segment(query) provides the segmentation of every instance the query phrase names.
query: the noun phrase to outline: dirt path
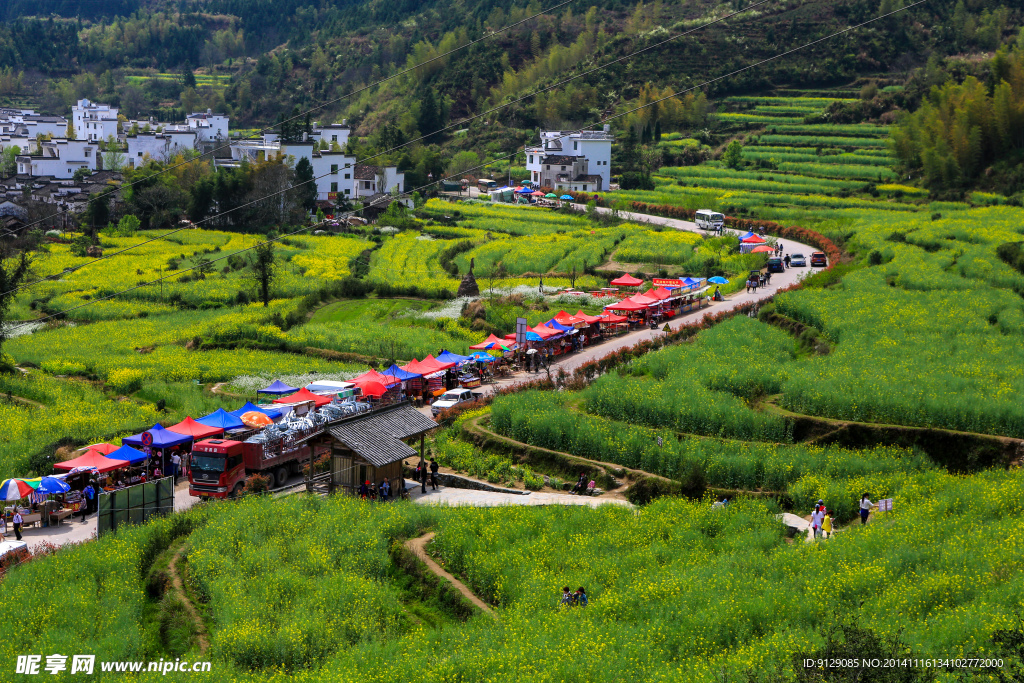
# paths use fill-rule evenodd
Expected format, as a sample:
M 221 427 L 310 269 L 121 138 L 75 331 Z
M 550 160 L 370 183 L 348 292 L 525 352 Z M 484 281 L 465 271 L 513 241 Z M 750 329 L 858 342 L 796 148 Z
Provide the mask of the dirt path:
M 185 591 L 182 580 L 177 568 L 178 561 L 182 558 L 188 547 L 187 543 L 182 545 L 172 558 L 168 566 L 168 572 L 170 577 L 172 589 L 178 593 L 190 618 L 195 626 L 195 632 L 201 654 L 205 653 L 209 647 L 209 642 L 203 621 L 197 610 Z
M 476 596 L 468 587 L 441 567 L 427 554 L 425 547 L 435 536 L 435 532 L 430 532 L 422 536 L 406 541 L 405 545 L 422 561 L 423 561 L 431 572 L 452 584 L 460 593 L 477 607 L 497 621 L 498 616 L 493 609 Z
M 40 403 L 27 398 L 15 395 L 8 396 L 3 394 L 3 398 L 9 398 L 13 402 L 18 402 L 35 408 L 42 409 L 46 408 L 45 404 Z

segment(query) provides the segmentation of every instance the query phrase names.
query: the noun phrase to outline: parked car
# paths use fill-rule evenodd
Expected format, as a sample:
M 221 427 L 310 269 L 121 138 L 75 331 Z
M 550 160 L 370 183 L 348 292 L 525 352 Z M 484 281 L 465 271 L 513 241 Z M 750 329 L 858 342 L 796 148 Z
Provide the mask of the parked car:
M 790 257 L 790 267 L 806 267 L 807 264 L 804 255 L 800 254 L 792 254 Z
M 784 263 L 781 258 L 774 257 L 768 259 L 767 264 L 768 272 L 773 273 L 783 273 L 785 270 Z
M 810 259 L 810 265 L 813 267 L 827 267 L 827 258 L 823 252 L 812 252 Z
M 461 403 L 471 402 L 479 400 L 483 395 L 482 393 L 474 392 L 467 388 L 449 390 L 439 397 L 431 406 L 431 412 L 433 416 L 437 415 L 443 410 L 449 409 Z

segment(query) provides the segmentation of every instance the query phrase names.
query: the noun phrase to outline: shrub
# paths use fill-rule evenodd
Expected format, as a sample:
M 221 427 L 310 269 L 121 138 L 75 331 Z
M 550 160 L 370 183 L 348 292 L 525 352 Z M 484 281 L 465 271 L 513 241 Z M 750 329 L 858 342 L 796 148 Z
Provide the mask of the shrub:
M 139 390 L 147 377 L 147 371 L 137 368 L 120 368 L 110 372 L 105 383 L 116 392 L 122 394 L 129 394 Z

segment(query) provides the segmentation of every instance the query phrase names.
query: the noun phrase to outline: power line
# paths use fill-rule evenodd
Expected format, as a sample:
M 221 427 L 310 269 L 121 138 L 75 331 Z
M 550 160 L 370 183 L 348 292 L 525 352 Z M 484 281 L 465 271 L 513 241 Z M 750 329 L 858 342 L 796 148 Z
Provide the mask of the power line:
M 296 115 L 278 122 L 277 126 L 290 123 L 332 105 L 414 71 L 434 62 L 448 57 L 453 54 L 532 20 L 544 14 L 555 11 L 574 1 L 565 0 L 560 3 L 530 16 L 484 35 L 479 38 L 414 66 L 410 67 L 349 93 L 327 101 Z M 256 132 L 222 146 L 203 153 L 194 158 L 166 168 L 130 183 L 128 188 L 203 158 L 208 155 L 214 155 L 219 151 L 230 148 L 232 144 L 248 140 L 273 130 L 272 128 L 259 128 Z M 50 216 L 21 227 L 19 231 L 54 218 Z M 107 196 L 126 186 L 120 186 L 103 196 Z M 2 237 L 17 231 L 10 231 L 0 235 Z M 59 213 L 69 213 L 67 210 Z
M 784 57 L 804 49 L 847 33 L 887 17 L 895 15 L 927 2 L 929 0 L 918 0 L 911 4 L 849 27 L 738 69 L 726 74 L 707 80 L 702 83 L 615 115 L 604 118 L 575 130 L 563 133 L 558 139 L 563 140 L 574 134 L 582 132 L 593 126 L 622 117 L 674 97 L 684 94 Z M 12 330 L 26 325 L 35 324 L 63 315 L 67 313 L 162 281 L 197 269 L 197 265 L 193 267 L 173 273 L 97 299 L 93 299 L 84 303 L 44 317 L 21 322 L 11 326 Z M 227 259 L 235 255 L 250 251 L 260 246 L 302 233 L 325 224 L 320 222 L 274 238 L 269 238 L 252 246 L 212 260 L 211 263 Z M 430 187 L 443 181 L 486 166 L 497 160 L 513 157 L 514 153 L 497 158 L 462 171 L 458 174 L 444 177 L 403 193 L 407 195 Z M 274 196 L 294 188 L 289 188 L 268 196 Z M 382 203 L 379 199 L 370 205 Z M 350 217 L 355 212 L 347 212 Z
M 384 156 L 404 147 L 455 127 L 464 125 L 472 121 L 513 105 L 577 79 L 588 75 L 692 33 L 724 21 L 741 13 L 750 11 L 773 0 L 761 0 L 743 9 L 735 11 L 657 43 L 645 47 L 589 70 L 575 75 L 537 91 L 530 93 L 519 98 L 451 124 L 427 134 L 377 153 L 351 164 L 346 163 L 344 169 Z M 108 255 L 104 255 L 70 270 L 70 273 L 100 261 L 125 252 L 152 241 L 174 234 L 192 226 L 185 226 L 137 245 L 131 246 Z M 204 223 L 261 200 L 254 201 L 197 221 L 192 225 Z M 33 286 L 47 280 L 43 278 L 8 290 L 5 294 Z M 312 179 L 317 180 L 333 173 L 327 173 Z M 145 179 L 150 178 L 158 174 L 152 174 Z M 301 183 L 291 187 L 298 187 Z

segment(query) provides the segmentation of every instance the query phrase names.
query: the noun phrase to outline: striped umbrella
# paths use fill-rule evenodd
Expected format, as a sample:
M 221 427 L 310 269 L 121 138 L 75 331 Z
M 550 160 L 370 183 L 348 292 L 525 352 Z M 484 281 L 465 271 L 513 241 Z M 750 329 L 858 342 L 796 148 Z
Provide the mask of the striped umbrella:
M 6 479 L 0 486 L 0 500 L 7 501 L 16 501 L 28 496 L 33 492 L 33 488 L 25 482 L 19 479 Z

